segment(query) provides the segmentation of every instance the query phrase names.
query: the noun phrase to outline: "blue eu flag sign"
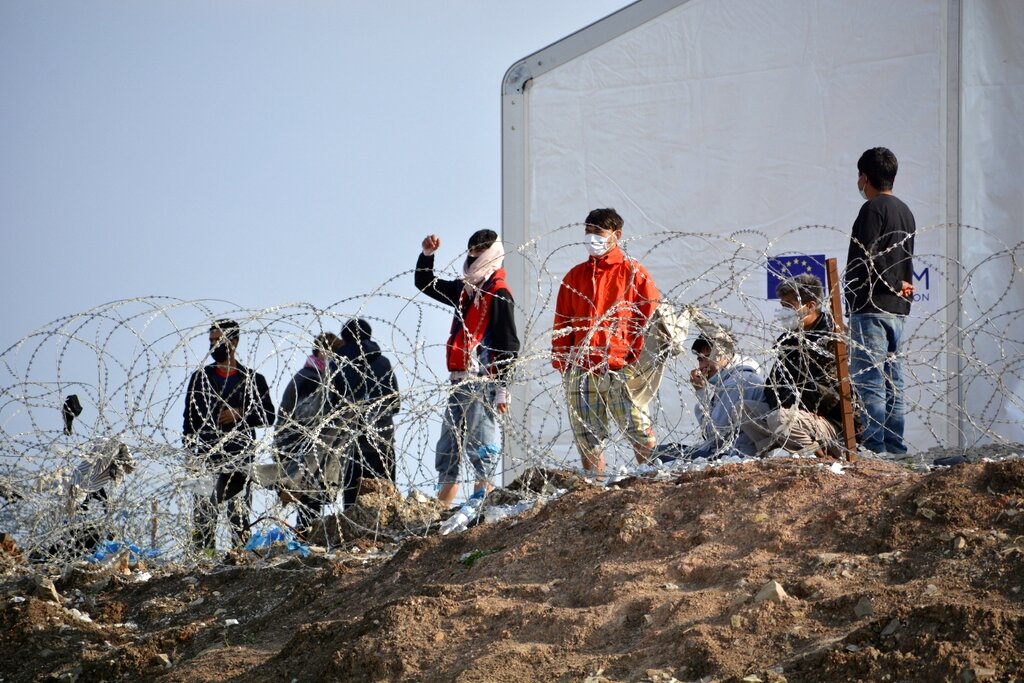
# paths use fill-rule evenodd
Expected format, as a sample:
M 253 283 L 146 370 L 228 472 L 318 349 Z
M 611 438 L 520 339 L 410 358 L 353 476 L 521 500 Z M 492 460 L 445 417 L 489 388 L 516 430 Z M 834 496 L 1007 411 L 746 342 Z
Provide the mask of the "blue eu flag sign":
M 767 299 L 777 299 L 776 288 L 780 282 L 800 274 L 809 273 L 818 277 L 824 286 L 827 286 L 826 277 L 826 255 L 820 254 L 790 254 L 767 258 Z

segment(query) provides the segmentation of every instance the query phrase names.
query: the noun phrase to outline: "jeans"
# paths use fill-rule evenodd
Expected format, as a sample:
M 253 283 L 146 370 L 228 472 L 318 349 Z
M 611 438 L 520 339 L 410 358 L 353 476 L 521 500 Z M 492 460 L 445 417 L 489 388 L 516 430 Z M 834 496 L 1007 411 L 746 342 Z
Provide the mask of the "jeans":
M 436 448 L 435 464 L 440 485 L 457 483 L 462 451 L 466 452 L 476 472 L 477 481 L 489 481 L 500 459 L 500 441 L 494 405 L 496 386 L 493 382 L 482 379 L 453 382 L 442 426 L 442 432 Z
M 903 439 L 905 419 L 903 392 L 904 381 L 900 356 L 905 316 L 883 313 L 861 313 L 850 315 L 851 348 L 850 361 L 851 378 L 864 408 L 864 433 L 862 444 L 869 451 L 902 454 L 908 451 Z

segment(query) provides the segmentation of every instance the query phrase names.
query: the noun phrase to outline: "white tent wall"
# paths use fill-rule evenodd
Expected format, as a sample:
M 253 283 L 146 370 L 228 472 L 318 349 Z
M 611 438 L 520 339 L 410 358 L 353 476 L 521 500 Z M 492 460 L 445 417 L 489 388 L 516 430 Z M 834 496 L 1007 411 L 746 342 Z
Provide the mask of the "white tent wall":
M 503 238 L 523 246 L 522 257 L 506 259 L 532 362 L 516 390 L 516 409 L 530 439 L 510 438 L 512 455 L 574 457 L 558 377 L 547 360 L 555 294 L 562 274 L 584 258 L 581 222 L 592 207 L 613 206 L 625 217 L 627 249 L 650 269 L 663 294 L 677 303 L 696 303 L 729 319 L 745 347 L 766 360 L 773 333 L 764 323 L 777 305 L 766 288 L 766 257 L 791 253 L 823 254 L 845 263 L 849 229 L 861 203 L 855 184 L 857 159 L 863 150 L 880 144 L 894 149 L 901 162 L 895 192 L 914 209 L 920 231 L 916 246 L 917 297 L 907 329 L 911 337 L 908 436 L 914 450 L 959 441 L 962 424 L 957 406 L 963 397 L 971 407 L 993 395 L 993 376 L 957 386 L 959 314 L 955 268 L 962 246 L 975 263 L 1002 247 L 962 238 L 955 226 L 959 221 L 959 157 L 984 169 L 963 184 L 965 216 L 1011 246 L 1019 240 L 1020 194 L 1010 189 L 1022 159 L 1019 128 L 1005 106 L 1020 114 L 1020 72 L 1001 83 L 1000 59 L 1020 58 L 1021 3 L 965 3 L 947 0 L 849 1 L 643 0 L 511 67 L 503 92 Z M 663 386 L 657 424 L 660 440 L 685 441 L 692 430 L 692 391 L 682 385 L 693 359 L 683 357 Z M 1021 438 L 1018 401 L 999 401 L 978 424 L 1010 438 Z M 969 115 L 960 150 L 960 30 L 965 35 L 964 110 Z M 1020 277 L 1000 305 L 1009 310 L 1021 307 Z M 1014 156 L 1005 157 L 1002 140 L 991 138 L 993 125 L 1015 140 Z M 1007 349 L 995 339 L 978 354 L 992 360 Z M 1005 39 L 990 45 L 985 38 L 995 23 Z M 987 146 L 989 159 L 977 159 L 969 152 Z M 703 233 L 704 237 L 681 237 L 677 232 Z M 527 441 L 542 453 L 524 453 Z M 1003 269 L 1020 268 L 1004 258 Z
M 964 383 L 962 399 L 966 414 L 974 420 L 964 426 L 967 441 L 986 440 L 987 429 L 1007 439 L 1021 441 L 1024 428 L 1024 292 L 1020 276 L 1024 269 L 1024 195 L 1021 191 L 1021 173 L 1024 168 L 1024 27 L 1024 3 L 1017 0 L 976 0 L 963 3 L 961 154 L 961 223 L 982 230 L 964 229 L 961 235 L 961 256 L 966 272 L 971 273 L 962 304 L 963 325 L 970 330 L 987 330 L 970 336 L 965 346 L 965 376 L 974 380 Z M 995 256 L 1015 247 L 1015 261 L 1007 256 Z

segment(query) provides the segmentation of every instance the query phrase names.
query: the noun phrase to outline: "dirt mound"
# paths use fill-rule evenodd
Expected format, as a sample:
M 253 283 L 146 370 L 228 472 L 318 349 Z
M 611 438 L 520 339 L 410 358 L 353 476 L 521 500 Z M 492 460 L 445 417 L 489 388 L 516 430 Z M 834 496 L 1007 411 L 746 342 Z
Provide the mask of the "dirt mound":
M 1024 461 L 970 464 L 924 475 L 890 463 L 863 461 L 839 474 L 811 460 L 772 460 L 690 473 L 668 483 L 631 479 L 607 490 L 584 485 L 533 511 L 447 537 L 426 537 L 394 545 L 351 544 L 330 559 L 279 555 L 185 573 L 168 568 L 145 583 L 133 574 L 57 581 L 64 605 L 36 598 L 25 582 L 7 584 L 0 614 L 0 668 L 6 681 L 64 680 L 503 681 L 854 681 L 1017 680 L 1024 664 Z

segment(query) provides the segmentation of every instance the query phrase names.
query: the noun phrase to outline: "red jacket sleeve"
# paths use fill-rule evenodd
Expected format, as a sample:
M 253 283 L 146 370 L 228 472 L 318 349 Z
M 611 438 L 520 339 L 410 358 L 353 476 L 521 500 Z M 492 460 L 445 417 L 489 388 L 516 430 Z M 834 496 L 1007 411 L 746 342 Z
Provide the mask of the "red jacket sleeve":
M 568 364 L 567 360 L 574 345 L 573 319 L 574 317 L 573 300 L 576 295 L 568 284 L 568 275 L 563 280 L 557 295 L 552 338 L 552 366 L 563 373 Z

